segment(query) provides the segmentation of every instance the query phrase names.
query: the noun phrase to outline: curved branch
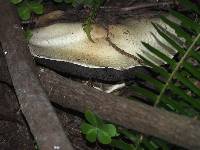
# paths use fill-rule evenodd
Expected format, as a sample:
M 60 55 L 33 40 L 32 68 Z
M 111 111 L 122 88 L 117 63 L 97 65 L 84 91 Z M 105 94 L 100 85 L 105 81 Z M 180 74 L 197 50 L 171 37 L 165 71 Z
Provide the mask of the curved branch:
M 4 52 L 8 67 L 15 90 L 20 104 L 20 107 L 37 142 L 37 143 L 41 150 L 51 150 L 56 148 L 68 150 L 72 150 L 73 149 L 63 130 L 57 117 L 44 91 L 41 86 L 39 81 L 37 77 L 34 73 L 34 65 L 26 43 L 24 37 L 22 28 L 19 25 L 20 23 L 16 14 L 16 12 L 10 5 L 8 0 L 0 0 L 0 21 L 1 19 L 0 28 L 0 41 L 2 44 L 2 48 Z
M 157 137 L 165 140 L 171 143 L 190 149 L 200 149 L 200 145 L 199 141 L 200 137 L 200 121 L 179 115 L 157 108 L 152 107 L 144 104 L 121 97 L 110 95 L 76 82 L 65 78 L 47 69 L 39 69 L 38 74 L 41 82 L 44 88 L 47 92 L 49 96 L 51 101 L 60 105 L 66 108 L 69 108 L 80 112 L 84 112 L 85 110 L 89 109 L 93 111 L 100 116 L 105 120 L 109 121 L 130 129 L 136 130 L 145 134 Z

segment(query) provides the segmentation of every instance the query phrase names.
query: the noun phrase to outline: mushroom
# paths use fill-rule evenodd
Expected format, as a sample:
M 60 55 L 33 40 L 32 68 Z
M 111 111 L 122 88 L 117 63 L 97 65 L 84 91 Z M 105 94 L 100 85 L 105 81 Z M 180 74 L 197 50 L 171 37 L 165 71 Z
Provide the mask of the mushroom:
M 58 23 L 45 27 L 43 27 L 33 30 L 33 35 L 30 40 L 29 43 L 30 52 L 38 63 L 60 72 L 65 73 L 84 78 L 109 82 L 123 81 L 133 79 L 135 72 L 144 71 L 146 67 L 139 58 L 138 54 L 142 55 L 155 64 L 160 65 L 164 63 L 163 61 L 144 48 L 140 41 L 148 42 L 148 43 L 162 52 L 171 58 L 176 52 L 171 49 L 166 50 L 160 42 L 164 43 L 165 46 L 167 43 L 156 31 L 150 22 L 154 22 L 158 23 L 170 31 L 173 32 L 170 28 L 163 23 L 159 18 L 146 18 L 137 20 L 131 19 L 127 20 L 122 24 L 109 25 L 105 28 L 99 25 L 95 24 L 91 27 L 93 28 L 91 35 L 94 42 L 90 41 L 82 28 L 82 23 Z

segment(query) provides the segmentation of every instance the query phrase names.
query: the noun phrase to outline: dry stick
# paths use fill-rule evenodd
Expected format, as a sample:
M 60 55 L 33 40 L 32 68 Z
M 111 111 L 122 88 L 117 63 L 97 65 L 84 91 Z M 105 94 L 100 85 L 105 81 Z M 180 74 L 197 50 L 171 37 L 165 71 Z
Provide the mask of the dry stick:
M 106 13 L 106 11 L 110 12 L 111 11 L 116 11 L 120 12 L 135 11 L 140 9 L 149 8 L 153 8 L 160 7 L 165 8 L 171 6 L 176 5 L 176 2 L 175 1 L 161 2 L 156 2 L 156 1 L 153 3 L 140 3 L 136 4 L 133 6 L 125 7 L 121 8 L 117 7 L 110 7 L 102 6 L 101 9 L 103 9 Z
M 60 105 L 66 108 L 69 108 L 80 112 L 84 112 L 85 110 L 89 109 L 93 111 L 99 115 L 105 120 L 115 123 L 127 128 L 131 129 L 136 130 L 145 134 L 157 137 L 165 140 L 169 142 L 189 149 L 198 150 L 200 149 L 200 121 L 183 116 L 179 115 L 160 109 L 156 108 L 134 101 L 124 98 L 107 94 L 97 90 L 73 81 L 65 78 L 53 72 L 46 69 L 39 69 L 38 73 L 40 80 L 44 88 L 49 95 L 51 101 Z
M 113 17 L 111 18 L 119 18 L 119 14 L 122 18 L 122 16 L 127 16 L 127 14 L 128 14 L 133 17 L 134 15 L 136 19 L 137 18 L 142 15 L 143 16 L 140 11 L 148 10 L 148 9 L 160 7 L 159 8 L 169 9 L 173 6 L 177 6 L 176 2 L 170 0 L 167 2 L 151 2 L 146 3 L 144 2 L 134 3 L 134 5 L 126 7 L 122 7 L 106 6 L 101 6 L 97 16 L 96 19 L 97 20 L 101 18 L 105 18 L 110 15 Z M 88 11 L 87 9 L 79 10 L 72 8 L 68 8 L 67 10 L 63 11 L 59 10 L 53 11 L 33 19 L 34 20 L 28 21 L 23 21 L 23 24 L 35 24 L 35 26 L 40 27 L 50 24 L 62 21 L 64 22 L 67 21 L 65 22 L 73 21 L 69 19 L 76 18 L 74 19 L 78 22 L 86 18 L 84 17 L 88 15 Z M 153 15 L 154 13 L 152 12 L 145 15 Z M 138 12 L 134 14 L 133 12 Z
M 1 19 L 0 28 L 0 40 L 5 55 L 9 70 L 16 93 L 20 104 L 21 109 L 36 140 L 41 150 L 50 150 L 54 149 L 71 150 L 73 149 L 63 130 L 59 121 L 44 91 L 41 86 L 39 81 L 36 76 L 33 72 L 34 66 L 26 43 L 24 37 L 21 27 L 19 26 L 20 22 L 17 18 L 16 12 L 11 5 L 8 0 L 0 0 L 0 21 Z

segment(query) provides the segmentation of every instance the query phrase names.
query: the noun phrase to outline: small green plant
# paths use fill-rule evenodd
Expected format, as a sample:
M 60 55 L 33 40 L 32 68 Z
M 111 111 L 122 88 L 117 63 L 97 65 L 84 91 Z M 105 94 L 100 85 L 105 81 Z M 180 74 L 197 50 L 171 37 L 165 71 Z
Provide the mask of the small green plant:
M 93 6 L 91 11 L 89 15 L 86 19 L 83 24 L 83 29 L 87 35 L 87 37 L 88 37 L 90 41 L 94 42 L 92 39 L 91 34 L 90 34 L 92 30 L 92 25 L 94 22 L 94 20 L 96 16 L 98 10 L 103 2 L 102 0 L 90 0 L 90 3 L 89 1 L 85 4 L 92 6 Z
M 30 19 L 32 13 L 39 15 L 43 14 L 43 9 L 44 9 L 42 4 L 40 4 L 42 3 L 38 1 L 24 0 L 10 0 L 11 2 L 12 3 L 16 5 L 17 6 L 17 10 L 19 15 L 22 20 L 26 20 Z
M 82 122 L 81 129 L 82 133 L 86 135 L 86 139 L 90 142 L 95 142 L 97 140 L 102 144 L 110 144 L 112 140 L 112 137 L 115 137 L 119 135 L 117 132 L 116 127 L 112 124 L 108 124 L 104 123 L 102 119 L 100 119 L 100 118 L 90 111 L 86 111 L 85 113 L 85 117 L 88 123 L 84 122 L 83 124 Z
M 97 12 L 104 0 L 51 0 L 54 1 L 56 3 L 63 3 L 74 6 L 83 5 L 87 6 L 91 8 L 91 12 L 90 12 L 89 16 L 87 16 L 83 24 L 83 29 L 87 35 L 89 39 L 93 42 L 92 38 L 90 34 L 92 30 L 92 25 L 96 16 Z M 10 0 L 11 3 L 17 6 L 17 10 L 20 18 L 24 21 L 28 20 L 31 18 L 31 14 L 41 15 L 44 11 L 44 4 L 43 0 Z
M 99 117 L 90 111 L 86 111 L 85 114 L 85 119 L 88 121 L 82 123 L 80 128 L 82 133 L 85 134 L 86 138 L 89 142 L 93 143 L 97 141 L 102 144 L 106 144 L 111 147 L 123 150 L 147 150 L 145 149 L 154 150 L 162 149 L 165 150 L 169 150 L 170 148 L 166 143 L 160 140 L 153 138 L 147 138 L 140 134 L 126 129 L 119 128 L 112 124 L 107 124 Z M 126 139 L 125 141 L 123 140 Z

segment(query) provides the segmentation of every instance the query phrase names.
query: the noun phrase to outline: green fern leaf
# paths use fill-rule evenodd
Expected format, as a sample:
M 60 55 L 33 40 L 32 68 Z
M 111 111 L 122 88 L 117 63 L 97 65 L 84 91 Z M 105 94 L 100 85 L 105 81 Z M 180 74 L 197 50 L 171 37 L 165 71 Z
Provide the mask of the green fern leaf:
M 167 56 L 155 48 L 146 43 L 142 42 L 143 45 L 151 52 L 157 56 L 161 59 L 166 62 L 170 65 L 173 67 L 171 68 L 175 68 L 176 62 L 172 59 Z
M 157 80 L 150 76 L 142 73 L 138 73 L 137 72 L 136 77 L 145 80 L 143 81 L 148 81 L 152 84 L 155 85 L 155 88 L 158 89 L 156 90 L 160 92 L 163 86 L 163 83 L 161 81 Z
M 176 43 L 177 40 L 172 39 L 169 34 L 170 33 L 165 30 L 167 29 L 165 29 L 161 26 L 158 24 L 152 23 L 156 30 L 169 44 L 173 47 L 182 55 L 186 52 L 185 51 L 178 43 L 177 41 Z
M 197 95 L 200 96 L 200 89 L 193 84 L 189 79 L 185 77 L 180 73 L 176 73 L 176 75 L 175 75 L 178 80 L 193 92 Z
M 197 34 L 200 33 L 200 25 L 196 22 L 192 20 L 184 15 L 176 11 L 173 11 L 172 9 L 171 14 L 181 21 L 182 24 L 180 25 L 184 25 L 182 26 L 190 30 L 191 29 L 197 32 Z
M 193 77 L 194 77 L 199 80 L 200 80 L 200 71 L 196 69 L 195 69 L 193 65 L 187 62 L 185 62 L 184 61 L 183 66 L 187 71 L 193 75 Z
M 141 55 L 138 54 L 139 57 L 143 60 L 146 65 L 152 67 L 152 70 L 161 75 L 165 78 L 168 78 L 170 74 L 164 69 L 162 67 L 158 67 L 158 66 L 151 62 Z
M 162 21 L 164 22 L 172 28 L 173 28 L 178 36 L 184 38 L 189 44 L 193 42 L 192 41 L 191 39 L 192 39 L 190 35 L 191 34 L 189 34 L 182 29 L 179 25 L 175 23 L 163 16 L 161 16 Z

